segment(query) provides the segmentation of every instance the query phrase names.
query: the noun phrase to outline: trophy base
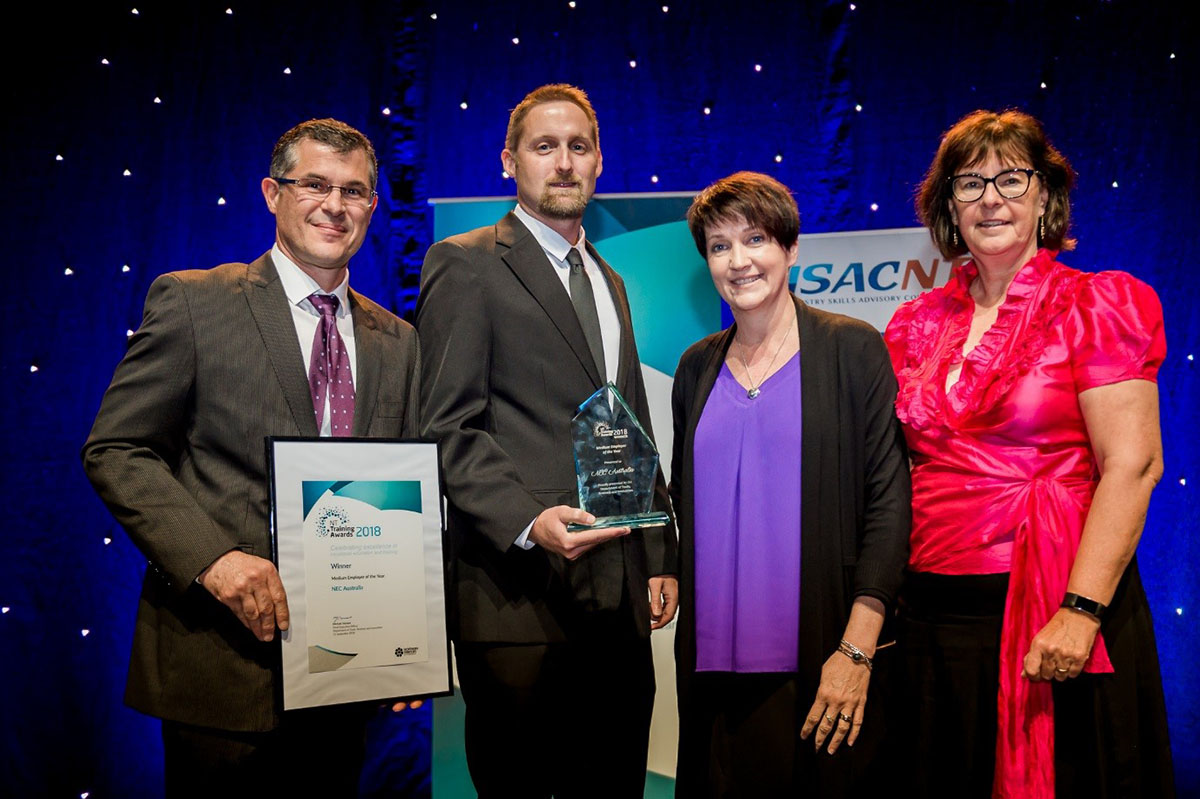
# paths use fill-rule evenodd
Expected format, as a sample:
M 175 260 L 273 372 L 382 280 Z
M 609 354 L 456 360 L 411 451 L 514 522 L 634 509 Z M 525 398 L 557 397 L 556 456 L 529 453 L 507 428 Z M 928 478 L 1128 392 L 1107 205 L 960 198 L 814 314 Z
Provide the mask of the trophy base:
M 606 529 L 621 527 L 628 527 L 632 529 L 661 526 L 665 526 L 669 521 L 668 515 L 663 512 L 649 512 L 645 513 L 602 517 L 597 517 L 595 522 L 590 525 L 571 523 L 567 525 L 568 532 L 577 532 L 589 530 Z

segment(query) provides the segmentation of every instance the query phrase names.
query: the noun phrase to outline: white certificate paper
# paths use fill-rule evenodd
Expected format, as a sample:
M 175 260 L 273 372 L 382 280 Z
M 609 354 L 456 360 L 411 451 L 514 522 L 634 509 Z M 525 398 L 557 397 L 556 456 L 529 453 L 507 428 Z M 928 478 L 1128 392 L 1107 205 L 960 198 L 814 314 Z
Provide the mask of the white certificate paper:
M 389 665 L 428 660 L 428 638 L 425 620 L 425 584 L 423 564 L 420 482 L 415 480 L 361 481 L 303 481 L 306 511 L 303 526 L 309 673 Z
M 444 694 L 450 691 L 448 639 L 446 631 L 440 492 L 436 444 L 367 439 L 272 439 L 268 443 L 272 469 L 273 530 L 276 560 L 288 599 L 291 628 L 281 635 L 284 709 L 290 709 L 368 700 Z

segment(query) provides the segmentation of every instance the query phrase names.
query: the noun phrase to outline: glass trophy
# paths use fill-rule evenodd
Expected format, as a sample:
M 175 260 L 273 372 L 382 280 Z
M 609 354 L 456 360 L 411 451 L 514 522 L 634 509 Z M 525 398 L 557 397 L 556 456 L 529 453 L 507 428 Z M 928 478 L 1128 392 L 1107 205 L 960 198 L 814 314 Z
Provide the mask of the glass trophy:
M 568 531 L 622 527 L 638 528 L 666 525 L 669 520 L 667 514 L 652 508 L 659 458 L 655 445 L 615 386 L 610 381 L 583 402 L 571 423 L 571 428 L 577 476 L 579 506 L 597 518 L 593 525 L 569 524 Z

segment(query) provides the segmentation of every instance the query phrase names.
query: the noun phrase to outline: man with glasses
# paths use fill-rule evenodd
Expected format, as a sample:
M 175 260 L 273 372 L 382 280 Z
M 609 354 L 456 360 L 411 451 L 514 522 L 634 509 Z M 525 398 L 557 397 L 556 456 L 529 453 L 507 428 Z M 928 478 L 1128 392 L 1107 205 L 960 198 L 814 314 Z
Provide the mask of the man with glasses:
M 261 191 L 277 221 L 273 248 L 254 261 L 161 275 L 149 289 L 143 319 L 108 388 L 82 455 L 92 485 L 149 561 L 139 608 L 126 700 L 134 708 L 162 719 L 167 795 L 356 795 L 368 709 L 337 707 L 281 713 L 278 700 L 279 656 L 274 632 L 288 629 L 288 600 L 270 555 L 265 436 L 417 436 L 418 352 L 415 330 L 348 286 L 348 261 L 361 246 L 376 203 L 377 164 L 371 142 L 357 130 L 335 119 L 300 123 L 278 141 Z

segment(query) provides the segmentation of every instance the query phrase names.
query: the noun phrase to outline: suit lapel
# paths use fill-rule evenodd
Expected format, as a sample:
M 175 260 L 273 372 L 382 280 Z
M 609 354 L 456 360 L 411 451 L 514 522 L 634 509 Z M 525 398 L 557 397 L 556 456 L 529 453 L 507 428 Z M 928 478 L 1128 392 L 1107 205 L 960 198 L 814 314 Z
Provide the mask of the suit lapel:
M 596 387 L 600 386 L 599 375 L 570 298 L 537 240 L 511 211 L 496 224 L 497 244 L 504 248 L 498 254 L 543 309 L 563 336 Z
M 348 288 L 354 331 L 356 356 L 354 421 L 352 433 L 356 436 L 367 436 L 370 428 L 380 381 L 382 350 L 381 332 L 378 321 L 370 310 L 364 307 L 358 294 Z
M 248 265 L 246 278 L 242 282 L 247 300 L 281 390 L 301 435 L 314 436 L 318 434 L 310 391 L 294 324 L 291 318 L 287 299 L 268 253 Z

